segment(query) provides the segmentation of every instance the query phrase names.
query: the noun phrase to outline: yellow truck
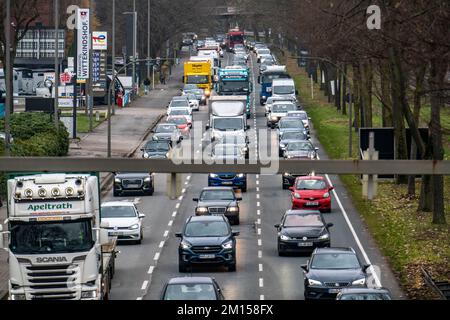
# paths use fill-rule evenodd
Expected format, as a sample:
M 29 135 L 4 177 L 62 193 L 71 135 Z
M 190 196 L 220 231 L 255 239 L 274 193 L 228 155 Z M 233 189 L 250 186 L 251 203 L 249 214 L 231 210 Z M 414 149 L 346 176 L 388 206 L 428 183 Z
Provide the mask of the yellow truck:
M 195 84 L 200 88 L 204 89 L 206 97 L 209 97 L 211 93 L 213 86 L 213 68 L 210 61 L 204 60 L 206 61 L 189 61 L 185 62 L 184 67 L 184 73 L 183 80 L 184 84 Z

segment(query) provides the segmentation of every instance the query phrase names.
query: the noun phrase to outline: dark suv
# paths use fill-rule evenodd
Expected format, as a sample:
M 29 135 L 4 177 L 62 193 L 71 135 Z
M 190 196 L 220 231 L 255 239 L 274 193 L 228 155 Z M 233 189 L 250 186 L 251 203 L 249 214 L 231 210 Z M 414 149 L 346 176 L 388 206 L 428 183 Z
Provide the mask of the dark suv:
M 350 248 L 318 248 L 313 253 L 310 260 L 307 264 L 302 266 L 304 272 L 305 296 L 305 300 L 316 299 L 331 299 L 335 300 L 337 295 L 345 288 L 354 287 L 367 288 L 367 270 L 371 265 L 363 265 L 360 261 L 354 249 Z
M 114 198 L 117 197 L 129 194 L 141 194 L 151 196 L 153 195 L 155 189 L 154 184 L 154 175 L 150 173 L 117 173 L 114 178 L 113 191 Z
M 223 215 L 227 217 L 232 224 L 239 225 L 240 221 L 240 211 L 239 202 L 243 199 L 235 195 L 233 188 L 229 187 L 211 187 L 207 188 L 204 188 L 201 193 L 199 198 L 194 198 L 193 200 L 198 203 L 196 210 L 196 216 L 211 215 Z
M 199 217 L 191 217 L 187 220 L 182 233 L 177 233 L 176 236 L 181 239 L 179 250 L 179 272 L 185 273 L 194 265 L 223 265 L 227 267 L 230 272 L 236 271 L 236 241 L 235 237 L 239 236 L 239 232 L 234 232 L 231 227 L 226 217 L 222 216 L 201 216 Z

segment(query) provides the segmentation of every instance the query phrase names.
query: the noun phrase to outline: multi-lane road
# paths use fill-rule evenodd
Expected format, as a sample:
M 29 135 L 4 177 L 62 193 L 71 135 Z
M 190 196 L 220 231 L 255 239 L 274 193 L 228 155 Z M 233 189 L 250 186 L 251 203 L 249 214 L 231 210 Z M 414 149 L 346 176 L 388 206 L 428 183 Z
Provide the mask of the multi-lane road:
M 248 192 L 244 194 L 241 204 L 241 224 L 232 228 L 240 232 L 237 243 L 237 272 L 229 272 L 224 268 L 195 268 L 192 275 L 214 277 L 222 287 L 226 299 L 241 300 L 300 300 L 304 298 L 303 274 L 300 266 L 308 260 L 308 256 L 279 257 L 277 250 L 277 232 L 274 225 L 280 222 L 283 213 L 291 207 L 290 192 L 282 189 L 281 175 L 248 175 Z M 178 249 L 179 241 L 174 234 L 181 231 L 187 218 L 193 215 L 196 203 L 192 201 L 207 184 L 207 176 L 199 174 L 182 175 L 183 188 L 181 197 L 176 200 L 169 200 L 166 195 L 167 175 L 156 174 L 155 179 L 156 192 L 153 197 L 120 198 L 120 200 L 134 201 L 141 212 L 146 214 L 144 221 L 144 239 L 141 245 L 120 245 L 111 297 L 116 300 L 158 300 L 166 280 L 174 277 L 191 275 L 178 273 Z M 363 262 L 372 264 L 373 283 L 389 288 L 396 299 L 403 298 L 398 283 L 389 267 L 366 230 L 362 221 L 338 177 L 328 177 L 335 188 L 332 203 L 332 213 L 325 215 L 326 222 L 334 223 L 331 233 L 332 247 L 353 247 Z M 259 87 L 256 82 L 259 68 L 253 55 L 249 62 L 253 71 L 254 92 L 252 102 L 253 114 L 248 123 L 252 128 L 250 135 L 250 148 L 253 158 L 268 146 L 275 148 L 273 152 L 278 152 L 277 139 L 275 130 L 268 135 L 259 135 L 255 129 L 266 129 L 266 121 L 263 107 L 259 106 Z M 195 125 L 204 129 L 208 118 L 208 108 L 203 106 L 194 116 Z M 206 140 L 200 145 L 197 140 L 194 153 L 198 155 L 206 145 Z M 319 141 L 315 137 L 313 128 L 312 140 L 317 147 L 321 148 Z M 111 191 L 103 201 L 115 200 Z M 328 159 L 322 148 L 319 153 L 321 159 Z M 230 63 L 231 59 L 228 53 L 224 60 L 224 64 Z M 168 90 L 167 101 L 171 99 L 170 93 L 176 90 Z M 160 104 L 162 112 L 166 104 Z

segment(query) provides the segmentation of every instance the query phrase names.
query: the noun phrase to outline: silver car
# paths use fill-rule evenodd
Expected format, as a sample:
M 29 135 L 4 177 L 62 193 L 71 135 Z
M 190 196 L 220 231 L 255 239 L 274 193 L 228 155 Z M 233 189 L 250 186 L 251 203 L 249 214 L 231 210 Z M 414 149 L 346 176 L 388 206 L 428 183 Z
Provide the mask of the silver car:
M 174 145 L 175 145 L 179 143 L 183 140 L 183 137 L 176 124 L 170 123 L 165 123 L 163 124 L 159 124 L 153 132 L 154 134 L 152 138 L 153 140 L 158 141 L 169 141 Z

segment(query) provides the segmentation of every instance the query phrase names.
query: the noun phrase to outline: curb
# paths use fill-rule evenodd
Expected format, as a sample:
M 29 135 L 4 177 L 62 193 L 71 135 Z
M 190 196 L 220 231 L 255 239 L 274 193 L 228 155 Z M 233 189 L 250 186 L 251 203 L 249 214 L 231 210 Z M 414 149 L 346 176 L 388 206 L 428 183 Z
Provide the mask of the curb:
M 134 156 L 134 155 L 138 150 L 140 146 L 147 138 L 151 133 L 151 132 L 164 117 L 165 116 L 164 114 L 160 114 L 143 135 L 139 140 L 138 144 L 128 153 L 124 155 L 124 158 L 130 158 Z M 115 174 L 109 173 L 102 179 L 100 186 L 100 190 L 101 194 L 102 197 L 106 196 L 112 186 L 114 175 Z

